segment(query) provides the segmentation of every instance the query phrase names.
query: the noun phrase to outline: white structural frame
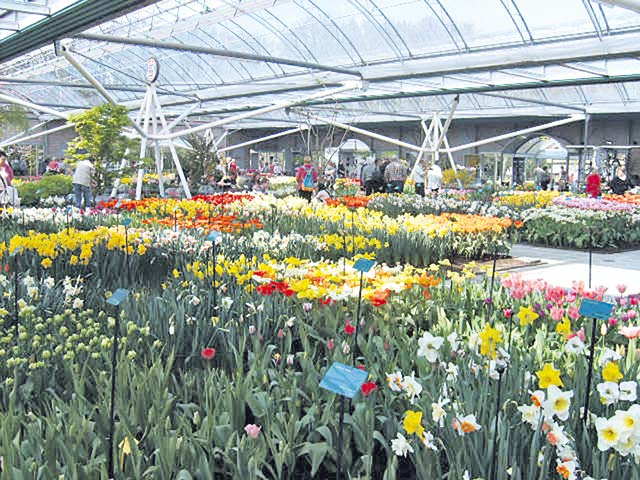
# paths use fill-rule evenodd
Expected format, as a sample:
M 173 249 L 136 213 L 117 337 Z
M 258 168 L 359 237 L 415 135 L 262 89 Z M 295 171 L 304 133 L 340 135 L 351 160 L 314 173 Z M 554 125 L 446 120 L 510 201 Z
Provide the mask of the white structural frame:
M 309 126 L 305 125 L 302 125 L 298 127 L 269 135 L 252 140 L 244 142 L 234 145 L 225 147 L 217 150 L 218 153 L 222 153 L 255 144 L 260 143 L 273 139 L 288 135 L 309 129 Z

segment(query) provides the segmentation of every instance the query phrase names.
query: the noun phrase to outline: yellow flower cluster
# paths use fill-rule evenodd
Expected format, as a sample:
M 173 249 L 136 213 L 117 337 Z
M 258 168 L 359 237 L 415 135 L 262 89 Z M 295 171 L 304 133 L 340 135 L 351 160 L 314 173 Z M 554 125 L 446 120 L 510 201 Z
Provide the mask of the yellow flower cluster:
M 158 179 L 158 175 L 154 173 L 146 173 L 143 177 L 143 184 L 157 183 Z M 133 185 L 137 183 L 137 177 L 125 177 L 121 179 L 121 185 Z M 174 173 L 163 173 L 163 179 L 166 183 L 166 181 L 172 181 L 176 178 Z
M 552 204 L 553 199 L 560 195 L 560 192 L 554 191 L 527 191 L 523 192 L 516 192 L 506 195 L 498 197 L 497 200 L 501 204 L 517 208 L 531 208 L 529 207 L 541 208 L 549 206 Z
M 71 254 L 70 261 L 71 265 L 80 264 L 87 265 L 92 257 L 96 246 L 105 245 L 108 250 L 125 250 L 125 228 L 121 226 L 113 227 L 106 227 L 102 226 L 93 230 L 83 231 L 71 229 L 49 234 L 30 231 L 28 235 L 24 236 L 17 235 L 11 238 L 9 244 L 9 253 L 22 252 L 33 252 L 43 258 L 41 265 L 45 268 L 49 268 L 52 264 L 52 260 L 61 255 Z M 128 254 L 144 255 L 147 251 L 146 247 L 150 242 L 150 238 L 142 238 L 142 232 L 130 229 L 128 233 Z M 6 250 L 4 244 L 0 244 L 0 259 Z
M 352 236 L 346 231 L 345 235 L 331 234 L 326 234 L 318 236 L 317 239 L 331 248 L 340 251 L 345 250 L 349 253 L 353 253 L 355 244 L 355 252 L 369 252 L 379 250 L 384 246 L 381 241 L 375 238 L 366 237 L 361 235 Z M 389 245 L 385 243 L 385 249 Z

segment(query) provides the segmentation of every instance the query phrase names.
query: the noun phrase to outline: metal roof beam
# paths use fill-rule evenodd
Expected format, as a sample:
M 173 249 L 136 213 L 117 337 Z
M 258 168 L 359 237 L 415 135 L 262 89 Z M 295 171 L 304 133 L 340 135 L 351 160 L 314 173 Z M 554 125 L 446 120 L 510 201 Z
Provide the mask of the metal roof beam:
M 87 83 L 80 83 L 46 80 L 14 78 L 10 77 L 0 77 L 0 84 L 20 84 L 38 86 L 55 86 L 82 89 L 94 89 L 94 87 Z M 112 85 L 104 85 L 104 88 L 108 90 L 144 93 L 146 89 L 139 87 L 131 87 Z
M 17 12 L 40 15 L 50 15 L 51 12 L 48 6 L 38 4 L 21 2 L 10 0 L 4 0 L 0 2 L 0 10 L 8 10 L 13 12 Z
M 608 70 L 580 63 L 576 63 L 566 64 L 564 63 L 559 66 L 573 70 L 599 76 L 608 77 L 609 75 Z
M 17 31 L 19 30 L 19 26 L 18 22 L 12 21 L 0 20 L 0 30 Z
M 631 10 L 637 13 L 640 13 L 640 0 L 594 0 L 599 3 L 604 4 L 611 6 L 615 6 L 626 9 Z
M 0 40 L 0 64 L 34 50 L 61 38 L 86 29 L 154 3 L 159 0 L 85 0 L 73 4 L 11 35 Z
M 349 69 L 324 65 L 316 63 L 248 53 L 223 49 L 217 49 L 200 46 L 183 44 L 175 42 L 156 41 L 143 38 L 123 37 L 95 34 L 79 34 L 74 37 L 94 41 L 99 41 L 137 46 L 145 46 L 153 48 L 186 52 L 205 54 L 236 59 L 265 62 L 323 71 L 327 71 L 362 78 L 362 74 L 358 71 Z
M 545 106 L 556 107 L 574 111 L 585 112 L 585 108 L 576 107 L 547 101 L 528 98 L 517 97 L 495 93 L 482 92 L 478 92 L 477 94 L 489 97 L 499 98 L 514 101 L 523 102 Z
M 515 69 L 569 63 L 573 64 L 603 59 L 628 58 L 640 55 L 640 33 L 625 34 L 606 36 L 601 39 L 592 38 L 509 47 L 486 51 L 456 54 L 438 55 L 414 61 L 406 61 L 397 65 L 398 73 L 387 73 L 390 69 L 389 65 L 367 67 L 363 68 L 363 75 L 369 82 L 382 82 L 405 79 L 434 77 L 510 69 Z

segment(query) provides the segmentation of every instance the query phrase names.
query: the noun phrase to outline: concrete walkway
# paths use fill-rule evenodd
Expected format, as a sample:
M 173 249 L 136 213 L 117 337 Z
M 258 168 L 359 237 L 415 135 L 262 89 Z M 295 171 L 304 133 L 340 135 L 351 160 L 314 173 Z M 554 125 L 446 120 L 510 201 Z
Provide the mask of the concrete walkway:
M 526 261 L 539 260 L 543 263 L 533 266 L 514 269 L 510 272 L 520 272 L 524 278 L 533 279 L 541 278 L 554 285 L 570 288 L 573 280 L 583 280 L 587 287 L 589 271 L 588 266 L 589 258 L 588 251 L 564 250 L 531 246 L 518 244 L 513 246 L 511 255 Z M 592 287 L 601 286 L 608 287 L 607 294 L 618 295 L 616 288 L 617 284 L 627 284 L 625 295 L 632 294 L 640 294 L 640 249 L 619 253 L 594 253 L 592 267 Z

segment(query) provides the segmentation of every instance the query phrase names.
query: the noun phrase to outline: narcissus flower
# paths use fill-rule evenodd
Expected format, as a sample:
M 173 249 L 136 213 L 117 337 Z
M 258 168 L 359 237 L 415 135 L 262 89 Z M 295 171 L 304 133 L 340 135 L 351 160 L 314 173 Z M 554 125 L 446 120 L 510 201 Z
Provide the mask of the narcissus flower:
M 547 400 L 543 403 L 543 411 L 546 418 L 551 419 L 556 416 L 561 420 L 567 420 L 569 416 L 569 408 L 571 403 L 571 399 L 573 395 L 573 391 L 562 391 L 557 387 L 552 385 L 547 389 L 548 396 Z
M 516 316 L 519 320 L 521 326 L 526 326 L 532 323 L 539 317 L 539 314 L 535 312 L 532 308 L 528 307 L 520 307 L 518 314 Z
M 623 378 L 617 363 L 612 362 L 608 362 L 604 367 L 602 371 L 602 376 L 605 381 L 610 382 L 614 382 L 616 383 Z
M 396 439 L 391 441 L 391 447 L 394 454 L 398 456 L 406 457 L 407 453 L 413 453 L 414 451 L 410 444 L 408 442 L 406 438 L 400 433 L 398 433 Z
M 501 332 L 498 330 L 492 327 L 487 323 L 485 326 L 484 330 L 480 332 L 479 336 L 481 341 L 480 350 L 481 355 L 487 356 L 495 360 L 496 354 L 496 349 L 497 345 L 503 341 Z
M 465 434 L 474 432 L 482 428 L 477 422 L 474 413 L 469 415 L 457 417 L 454 421 L 452 425 L 454 430 L 461 436 Z
M 418 339 L 419 349 L 418 347 L 417 356 L 420 357 L 425 357 L 429 362 L 433 363 L 438 359 L 439 351 L 444 341 L 444 337 L 437 337 L 433 336 L 430 332 L 424 332 L 421 338 Z
M 619 420 L 614 417 L 610 419 L 602 418 L 596 418 L 595 424 L 598 436 L 598 449 L 603 452 L 616 445 L 621 439 L 623 432 L 623 425 Z
M 418 411 L 407 410 L 405 413 L 405 417 L 403 422 L 403 426 L 405 430 L 409 435 L 414 434 L 420 436 L 424 430 L 421 424 L 422 416 L 422 412 Z
M 555 369 L 552 363 L 546 363 L 540 371 L 536 372 L 539 380 L 539 388 L 545 389 L 552 385 L 559 386 L 564 386 L 564 385 L 560 377 L 560 371 Z

